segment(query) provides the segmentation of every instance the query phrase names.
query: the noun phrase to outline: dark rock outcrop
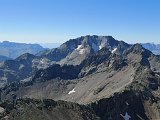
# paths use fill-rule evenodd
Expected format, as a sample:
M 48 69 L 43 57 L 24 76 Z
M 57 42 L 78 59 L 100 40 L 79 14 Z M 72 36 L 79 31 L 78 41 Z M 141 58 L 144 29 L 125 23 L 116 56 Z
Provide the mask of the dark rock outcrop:
M 3 120 L 9 119 L 10 120 L 50 120 L 54 119 L 55 120 L 100 120 L 100 118 L 94 114 L 94 112 L 88 107 L 74 103 L 61 101 L 56 101 L 58 102 L 49 99 L 37 100 L 33 99 L 29 99 L 25 98 L 27 99 L 19 99 L 15 101 L 5 101 L 0 103 L 0 107 L 4 109 L 5 110 L 1 113 L 0 114 L 0 119 Z
M 97 115 L 101 117 L 101 120 L 123 120 L 122 114 L 124 117 L 126 113 L 130 116 L 130 120 L 140 120 L 144 119 L 145 120 L 149 120 L 146 114 L 148 114 L 145 111 L 142 98 L 141 97 L 134 94 L 133 92 L 126 91 L 122 93 L 116 93 L 111 97 L 110 98 L 102 99 L 90 105 L 93 109 Z

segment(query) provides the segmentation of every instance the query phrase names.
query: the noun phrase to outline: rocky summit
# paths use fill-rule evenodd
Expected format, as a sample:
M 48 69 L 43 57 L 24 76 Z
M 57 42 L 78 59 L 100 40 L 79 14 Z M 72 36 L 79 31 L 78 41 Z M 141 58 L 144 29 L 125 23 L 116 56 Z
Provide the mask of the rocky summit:
M 87 35 L 75 39 L 71 39 L 60 46 L 60 47 L 42 52 L 37 56 L 29 54 L 24 54 L 14 60 L 9 60 L 5 61 L 0 64 L 1 76 L 0 83 L 1 81 L 1 101 L 0 105 L 1 115 L 1 119 L 18 120 L 22 119 L 39 120 L 49 120 L 53 119 L 58 120 L 156 120 L 160 119 L 160 56 L 156 55 L 147 49 L 146 49 L 140 44 L 136 44 L 132 45 L 128 44 L 123 41 L 119 41 L 110 36 L 97 36 L 95 35 L 91 36 Z

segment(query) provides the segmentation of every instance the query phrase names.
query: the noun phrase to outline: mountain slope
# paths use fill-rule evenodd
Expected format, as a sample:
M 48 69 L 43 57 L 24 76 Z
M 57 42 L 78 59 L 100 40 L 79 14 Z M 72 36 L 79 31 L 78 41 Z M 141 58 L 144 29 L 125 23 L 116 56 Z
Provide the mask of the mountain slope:
M 116 47 L 110 50 L 110 47 L 106 46 L 96 52 L 93 52 L 86 56 L 79 64 L 75 66 L 71 65 L 59 65 L 55 64 L 45 69 L 38 70 L 29 81 L 23 81 L 12 83 L 7 85 L 1 89 L 1 101 L 6 99 L 11 100 L 21 98 L 33 98 L 40 99 L 45 98 L 57 100 L 63 100 L 67 101 L 74 102 L 88 106 L 103 120 L 110 119 L 122 119 L 126 115 L 131 117 L 131 119 L 141 120 L 145 120 L 160 119 L 160 88 L 160 57 L 154 54 L 150 51 L 144 48 L 140 44 L 136 44 L 131 46 L 122 42 L 118 42 Z
M 3 87 L 4 84 L 16 81 L 26 80 L 30 78 L 37 70 L 48 67 L 51 63 L 52 62 L 47 59 L 43 58 L 40 58 L 40 57 L 27 53 L 26 53 L 13 60 L 7 60 L 0 63 L 0 83 Z
M 69 80 L 76 81 L 72 87 L 72 88 L 66 86 L 65 90 L 63 94 L 63 99 L 75 102 L 83 103 L 87 103 L 95 101 L 104 97 L 108 95 L 108 97 L 116 92 L 123 91 L 127 87 L 132 86 L 135 90 L 139 90 L 141 93 L 146 87 L 152 90 L 152 89 L 157 91 L 159 84 L 158 85 L 159 71 L 158 67 L 160 64 L 160 57 L 156 56 L 149 51 L 145 49 L 140 45 L 136 44 L 131 47 L 121 55 L 115 53 L 111 53 L 108 49 L 103 49 L 92 55 L 82 62 L 82 64 L 78 66 L 70 66 L 66 65 L 62 66 L 58 65 L 54 65 L 46 69 L 37 71 L 33 78 L 32 78 L 31 82 L 33 82 L 33 89 L 35 82 L 35 86 L 41 86 L 43 89 L 43 85 L 37 85 L 43 82 L 48 82 L 53 79 L 53 85 L 55 79 L 57 78 L 61 80 Z M 73 94 L 69 95 L 66 93 L 73 89 L 80 92 L 77 94 Z M 27 90 L 31 91 L 32 95 L 36 97 L 36 92 L 32 92 L 36 89 L 32 90 L 32 86 Z M 48 96 L 49 98 L 56 99 L 51 97 L 53 96 Z M 44 91 L 47 90 L 44 85 Z M 39 88 L 39 92 L 42 92 Z M 43 97 L 48 97 L 46 96 L 40 96 Z M 155 61 L 155 56 L 157 58 Z M 28 95 L 26 93 L 24 96 Z M 54 95 L 54 91 L 53 92 Z
M 156 65 L 160 64 L 158 55 L 156 56 L 149 51 L 145 49 L 139 44 L 135 44 L 126 50 L 121 54 L 115 53 L 106 48 L 101 49 L 101 50 L 87 58 L 82 64 L 76 67 L 72 66 L 64 66 L 59 67 L 63 72 L 59 74 L 55 74 L 54 70 L 58 69 L 53 66 L 44 70 L 42 70 L 36 74 L 30 83 L 13 84 L 2 89 L 1 95 L 1 99 L 10 99 L 22 97 L 36 98 L 40 99 L 43 98 L 47 98 L 57 100 L 63 100 L 80 103 L 81 104 L 90 104 L 94 103 L 92 107 L 95 109 L 97 115 L 103 120 L 111 118 L 115 119 L 119 118 L 122 119 L 120 114 L 125 115 L 126 112 L 133 118 L 138 120 L 143 119 L 160 119 L 159 113 L 160 97 L 159 93 L 160 73 L 156 70 L 155 66 L 151 64 L 153 60 Z M 105 100 L 106 107 L 110 104 L 116 104 L 110 113 L 108 110 L 110 108 L 106 108 L 106 111 L 102 115 L 97 111 L 103 111 L 103 108 L 99 108 L 98 106 L 101 106 L 101 100 Z M 127 108 L 125 104 L 122 108 L 119 108 L 123 102 L 123 105 L 127 100 L 132 107 Z M 71 67 L 73 71 L 75 71 L 80 69 L 80 71 L 75 72 L 75 74 L 71 71 L 74 77 L 72 78 L 70 73 L 66 73 Z M 131 95 L 125 100 L 126 93 Z M 132 98 L 137 98 L 137 101 L 132 102 Z M 114 103 L 115 97 L 119 102 Z M 135 104 L 138 104 L 140 108 L 136 108 Z M 154 61 L 153 57 L 157 57 L 156 61 Z

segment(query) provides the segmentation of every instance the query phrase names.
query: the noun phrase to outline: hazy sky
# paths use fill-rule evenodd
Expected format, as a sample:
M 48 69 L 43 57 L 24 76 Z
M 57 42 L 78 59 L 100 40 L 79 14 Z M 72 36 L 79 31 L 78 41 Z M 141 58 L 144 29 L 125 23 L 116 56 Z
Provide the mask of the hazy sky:
M 141 42 L 151 42 L 160 43 L 160 0 L 0 0 L 0 41 L 6 40 L 19 42 L 36 43 L 42 43 L 46 42 L 51 43 L 61 43 L 71 38 L 74 38 L 85 35 L 110 35 L 117 39 L 126 41 L 130 43 Z

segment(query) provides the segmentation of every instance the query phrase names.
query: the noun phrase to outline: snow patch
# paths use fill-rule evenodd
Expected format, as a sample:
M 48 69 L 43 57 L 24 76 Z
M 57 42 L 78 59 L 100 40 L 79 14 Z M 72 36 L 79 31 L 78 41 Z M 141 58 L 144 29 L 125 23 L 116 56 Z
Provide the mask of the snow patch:
M 43 59 L 39 62 L 42 64 L 44 64 L 44 60 Z
M 20 70 L 25 67 L 22 63 L 19 68 L 19 70 Z
M 82 45 L 77 45 L 79 46 L 75 49 L 79 51 L 79 54 L 84 54 L 85 52 L 85 50 Z
M 101 48 L 107 47 L 105 43 L 101 43 L 99 46 L 99 50 L 103 49 Z
M 68 95 L 69 94 L 71 94 L 75 92 L 75 87 L 73 90 L 69 91 Z
M 154 74 L 158 77 L 160 77 L 160 75 L 156 74 Z
M 119 114 L 123 117 L 124 120 L 128 120 L 132 117 L 131 116 L 130 117 L 126 111 L 125 116 L 121 115 L 123 114 Z
M 103 48 L 104 47 L 106 47 L 110 52 L 111 50 L 111 46 L 109 44 L 107 39 L 103 39 L 105 40 L 102 40 L 99 46 L 99 50 Z
M 85 53 L 85 49 L 80 49 L 79 54 L 84 54 Z
M 100 51 L 103 47 L 101 44 L 99 47 L 99 49 Z
M 129 103 L 127 102 L 125 102 L 128 107 L 129 105 Z
M 82 45 L 77 45 L 79 46 L 75 49 L 80 50 L 82 47 Z
M 1 107 L 0 108 L 0 113 L 4 113 L 5 109 Z
M 114 48 L 111 52 L 111 53 L 115 53 L 117 49 L 118 48 Z

